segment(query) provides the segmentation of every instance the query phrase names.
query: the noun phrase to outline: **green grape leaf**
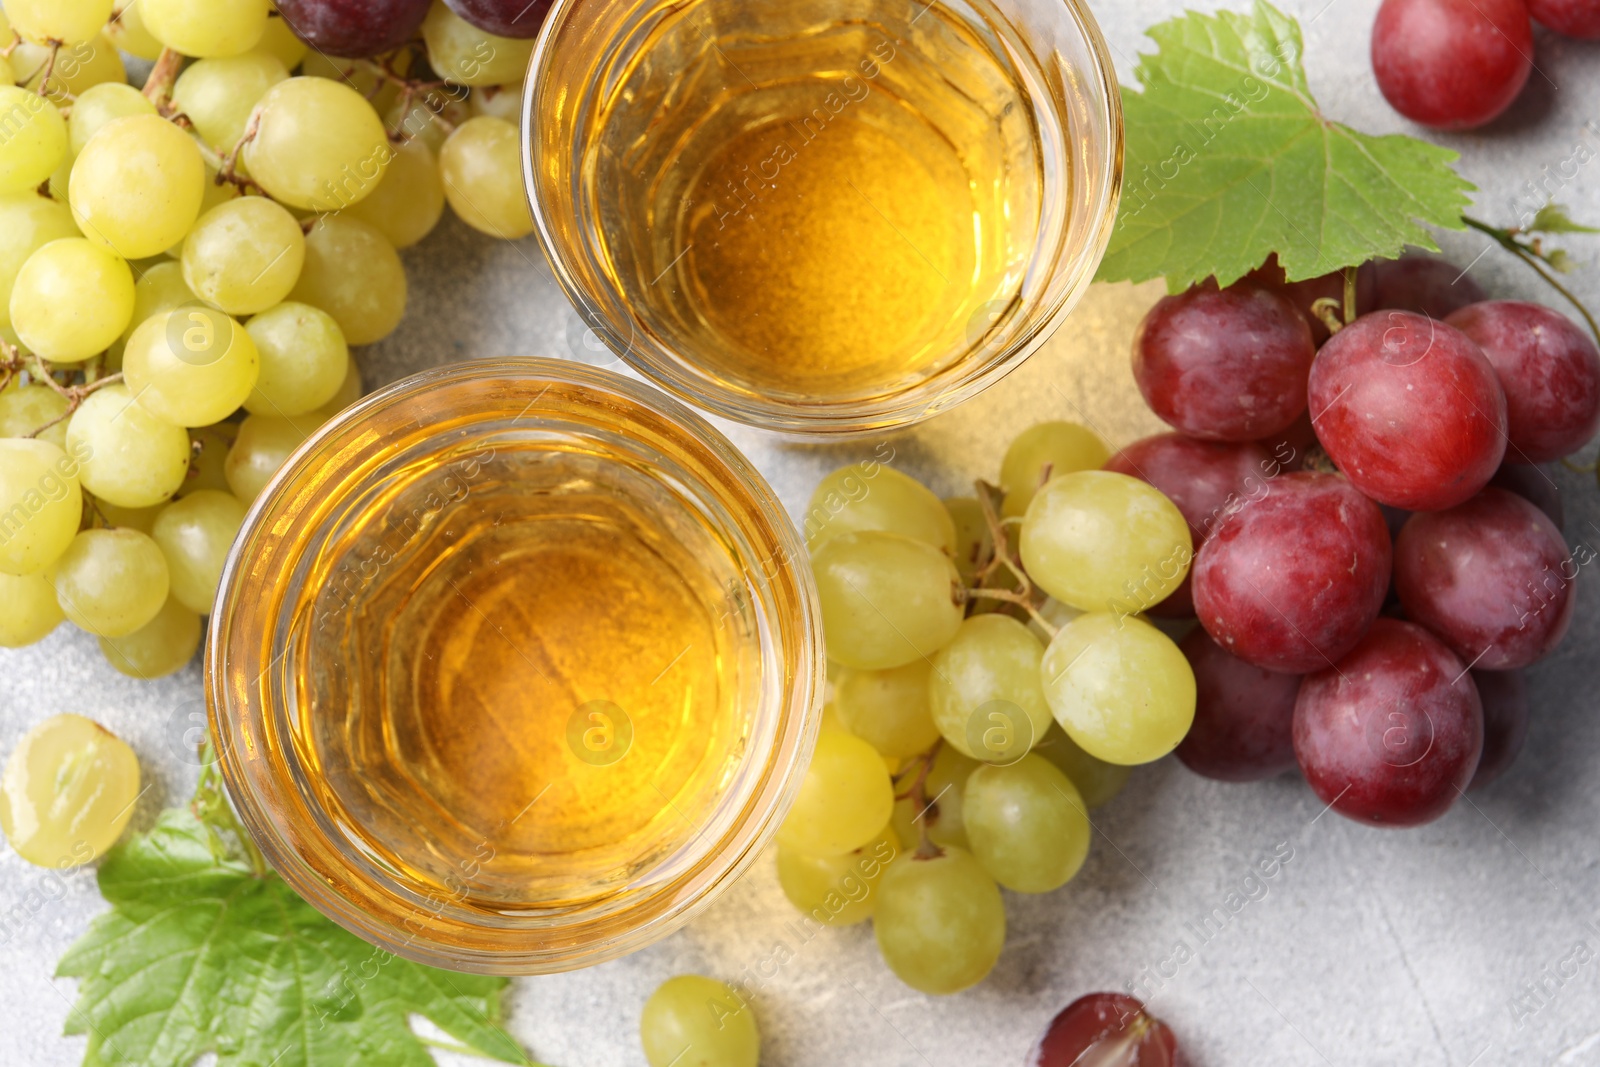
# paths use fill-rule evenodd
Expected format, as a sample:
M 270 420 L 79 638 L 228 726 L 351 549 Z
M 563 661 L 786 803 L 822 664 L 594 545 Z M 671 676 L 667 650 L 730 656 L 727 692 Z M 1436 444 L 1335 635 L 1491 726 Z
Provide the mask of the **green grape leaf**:
M 274 874 L 261 876 L 224 846 L 219 834 L 186 808 L 166 810 L 148 833 L 134 835 L 108 853 L 98 873 L 101 892 L 112 906 L 62 958 L 57 974 L 80 979 L 79 999 L 66 1032 L 89 1035 L 84 1066 L 190 1067 L 204 1052 L 217 1052 L 219 1067 L 348 1067 L 358 1063 L 388 1067 L 433 1067 L 434 1059 L 407 1024 L 410 1014 L 425 1016 L 471 1051 L 506 1063 L 528 1065 L 530 1059 L 501 1026 L 501 1001 L 507 979 L 450 973 L 425 967 L 376 949 L 314 910 Z
M 1531 223 L 1523 228 L 1527 232 L 1558 233 L 1600 233 L 1600 228 L 1580 224 L 1571 219 L 1565 207 L 1554 202 L 1547 204 L 1538 211 Z
M 1256 0 L 1251 13 L 1185 14 L 1147 30 L 1159 51 L 1141 55 L 1135 74 L 1143 91 L 1124 89 L 1126 148 L 1122 204 L 1098 279 L 1141 281 L 1164 276 L 1173 292 L 1213 275 L 1225 286 L 1275 254 L 1291 280 L 1314 277 L 1376 257 L 1396 258 L 1408 244 L 1436 251 L 1427 224 L 1459 230 L 1472 186 L 1452 169 L 1458 153 L 1404 135 L 1369 136 L 1332 121 L 1317 108 L 1302 65 L 1303 45 L 1299 25 L 1263 0 Z

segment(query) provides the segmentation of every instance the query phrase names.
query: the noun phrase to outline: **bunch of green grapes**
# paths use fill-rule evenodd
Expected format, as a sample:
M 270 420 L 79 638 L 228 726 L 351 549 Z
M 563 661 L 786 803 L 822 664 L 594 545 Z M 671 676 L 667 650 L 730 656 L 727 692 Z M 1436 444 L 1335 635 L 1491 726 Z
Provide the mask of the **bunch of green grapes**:
M 96 635 L 112 667 L 150 679 L 179 669 L 192 658 L 245 511 L 297 446 L 363 391 L 351 346 L 375 343 L 397 328 L 406 305 L 406 279 L 398 251 L 424 239 L 440 221 L 447 202 L 469 225 L 498 238 L 522 238 L 533 226 L 520 183 L 516 105 L 532 37 L 503 38 L 464 21 L 441 3 L 366 6 L 286 0 L 280 12 L 265 0 L 5 0 L 0 12 L 0 602 L 0 647 L 38 642 L 64 619 Z M 351 11 L 378 38 L 356 36 L 339 48 L 309 48 L 295 33 Z M 127 66 L 135 59 L 151 66 L 142 90 L 128 83 Z
M 819 924 L 841 926 L 872 918 L 881 955 L 900 980 L 923 992 L 946 995 L 974 985 L 993 969 L 1005 940 L 1002 889 L 1037 894 L 1064 886 L 1082 867 L 1092 834 L 1087 812 L 1121 790 L 1131 766 L 1155 760 L 1176 748 L 1194 719 L 1194 675 L 1177 645 L 1142 614 L 1182 586 L 1192 552 L 1191 529 L 1175 504 L 1143 480 L 1101 469 L 1110 452 L 1094 434 L 1072 423 L 1044 423 L 1022 433 L 1007 451 L 998 486 L 978 482 L 977 496 L 942 501 L 920 483 L 879 463 L 856 464 L 827 476 L 811 498 L 806 523 L 830 664 L 830 696 L 812 763 L 778 837 L 778 878 L 789 901 Z

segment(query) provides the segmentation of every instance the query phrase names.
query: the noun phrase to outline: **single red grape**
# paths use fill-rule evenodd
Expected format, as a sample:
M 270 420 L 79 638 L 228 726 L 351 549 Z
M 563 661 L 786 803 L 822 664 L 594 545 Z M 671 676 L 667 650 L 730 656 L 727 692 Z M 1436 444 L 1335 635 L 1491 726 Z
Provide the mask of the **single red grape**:
M 429 9 L 431 0 L 278 0 L 277 9 L 295 35 L 320 52 L 339 57 L 352 58 L 370 57 L 394 50 L 416 35 Z
M 1229 505 L 1266 492 L 1266 480 L 1277 475 L 1279 466 L 1259 444 L 1198 441 L 1173 432 L 1144 438 L 1123 448 L 1106 463 L 1104 469 L 1138 478 L 1156 487 L 1176 505 L 1189 524 L 1194 545 L 1201 544 Z M 1188 576 L 1180 587 L 1150 610 L 1163 617 L 1193 617 L 1194 611 Z
M 1378 12 L 1371 39 L 1371 61 L 1382 96 L 1401 114 L 1421 124 L 1442 129 L 1465 129 L 1481 126 L 1501 114 L 1519 94 L 1532 68 L 1533 42 L 1529 16 L 1522 0 L 1384 0 Z
M 1172 1030 L 1163 1022 L 1150 1015 L 1140 1000 L 1123 994 L 1102 992 L 1083 996 L 1059 1012 L 1027 1056 L 1026 1067 L 1181 1067 L 1185 1063 Z
M 1301 676 L 1265 670 L 1233 656 L 1217 645 L 1203 629 L 1195 629 L 1179 644 L 1194 671 L 1197 693 L 1194 723 L 1175 753 L 1190 770 L 1207 778 L 1232 782 L 1255 781 L 1275 776 L 1295 767 L 1292 737 L 1293 712 Z
M 1508 490 L 1531 502 L 1547 515 L 1558 529 L 1564 531 L 1564 506 L 1560 490 L 1548 468 L 1535 465 L 1507 462 L 1502 465 L 1490 482 L 1490 486 Z
M 1493 782 L 1515 761 L 1525 743 L 1529 721 L 1529 710 L 1525 679 L 1520 671 L 1475 671 L 1471 673 L 1480 696 L 1484 718 L 1484 739 L 1482 755 L 1468 789 L 1475 790 Z
M 1307 471 L 1283 475 L 1269 483 L 1267 493 L 1230 512 L 1201 547 L 1192 572 L 1197 615 L 1205 629 L 1224 650 L 1260 667 L 1293 674 L 1326 668 L 1354 647 L 1379 613 L 1389 584 L 1392 561 L 1391 541 L 1380 508 L 1338 475 Z
M 486 32 L 503 37 L 527 39 L 537 36 L 554 0 L 444 0 L 448 7 L 463 20 Z
M 1210 440 L 1248 441 L 1266 437 L 1288 428 L 1305 408 L 1305 382 L 1315 351 L 1308 326 L 1284 295 L 1243 280 L 1221 291 L 1211 282 L 1159 300 L 1142 321 L 1133 344 L 1133 375 L 1150 408 L 1167 423 L 1187 435 Z
M 1600 39 L 1600 3 L 1595 0 L 1527 0 L 1528 13 L 1540 23 L 1561 34 L 1571 37 L 1593 40 Z
M 1525 667 L 1551 652 L 1566 634 L 1575 606 L 1577 569 L 1555 525 L 1534 504 L 1504 489 L 1488 488 L 1470 500 L 1447 511 L 1415 514 L 1408 520 L 1395 544 L 1395 584 L 1408 618 L 1428 628 L 1471 665 L 1488 671 Z
M 1479 695 L 1465 665 L 1439 640 L 1414 623 L 1385 618 L 1377 620 L 1366 637 L 1335 666 L 1308 676 L 1302 683 L 1294 712 L 1293 745 L 1304 776 L 1318 797 L 1345 817 L 1379 826 L 1413 826 L 1441 817 L 1473 777 L 1483 745 L 1484 721 Z
M 1313 426 L 1331 459 L 1359 490 L 1377 501 L 1410 510 L 1441 510 L 1462 502 L 1481 490 L 1498 468 L 1506 449 L 1506 399 L 1492 366 L 1475 343 L 1449 325 L 1408 311 L 1381 311 L 1366 315 L 1338 332 L 1319 353 L 1310 375 L 1309 395 Z
M 1373 260 L 1363 265 L 1360 271 L 1363 281 L 1359 309 L 1363 315 L 1371 311 L 1389 309 L 1409 311 L 1441 320 L 1461 308 L 1487 299 L 1484 291 L 1470 276 L 1449 261 L 1430 253 L 1410 251 L 1393 260 Z
M 1476 342 L 1494 368 L 1507 398 L 1509 444 L 1506 459 L 1512 462 L 1535 463 L 1554 461 L 1578 451 L 1591 440 L 1600 424 L 1600 348 L 1565 316 L 1538 304 L 1515 301 L 1489 301 L 1470 305 L 1449 315 L 1446 322 Z

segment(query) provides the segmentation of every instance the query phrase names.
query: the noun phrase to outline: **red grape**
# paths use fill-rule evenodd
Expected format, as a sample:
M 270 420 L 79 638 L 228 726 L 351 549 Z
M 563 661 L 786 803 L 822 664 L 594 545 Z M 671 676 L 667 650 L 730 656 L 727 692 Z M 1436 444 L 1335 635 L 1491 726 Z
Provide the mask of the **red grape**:
M 1395 583 L 1408 618 L 1428 628 L 1473 666 L 1492 671 L 1528 666 L 1550 652 L 1566 634 L 1575 606 L 1577 569 L 1554 523 L 1532 503 L 1506 490 L 1490 488 L 1449 511 L 1414 514 L 1402 530 L 1395 547 Z
M 1243 280 L 1221 291 L 1211 282 L 1159 300 L 1142 321 L 1133 345 L 1133 374 L 1144 398 L 1158 417 L 1189 436 L 1212 440 L 1248 441 L 1266 437 L 1288 428 L 1305 408 L 1305 382 L 1315 351 L 1308 326 L 1284 295 Z
M 1264 670 L 1229 654 L 1214 642 L 1203 629 L 1195 629 L 1179 644 L 1195 674 L 1197 697 L 1194 723 L 1175 753 L 1190 770 L 1205 777 L 1228 782 L 1254 781 L 1275 776 L 1296 766 L 1292 740 L 1293 713 L 1301 676 Z
M 320 52 L 347 58 L 369 57 L 394 50 L 416 35 L 430 7 L 430 0 L 278 0 L 277 9 L 295 35 Z
M 1583 39 L 1600 39 L 1600 3 L 1595 0 L 1527 0 L 1527 8 L 1533 18 L 1550 29 L 1567 36 Z
M 1266 450 L 1255 443 L 1226 443 L 1194 440 L 1173 432 L 1145 438 L 1124 447 L 1105 464 L 1105 469 L 1145 480 L 1173 501 L 1188 522 L 1195 546 L 1201 544 L 1230 504 L 1267 491 L 1265 481 L 1277 474 L 1278 466 Z M 1150 610 L 1164 617 L 1192 617 L 1193 601 L 1187 576 L 1180 588 Z
M 1471 673 L 1479 694 L 1484 716 L 1484 738 L 1482 755 L 1468 789 L 1473 791 L 1495 781 L 1515 760 L 1525 743 L 1529 720 L 1529 711 L 1525 680 L 1520 671 L 1475 671 Z
M 1184 1062 L 1175 1035 L 1166 1024 L 1150 1015 L 1141 1001 L 1123 994 L 1101 992 L 1083 996 L 1059 1012 L 1029 1054 L 1026 1067 L 1182 1067 Z
M 526 39 L 536 37 L 554 0 L 444 0 L 448 7 L 464 21 L 489 33 L 503 37 Z
M 1498 468 L 1506 448 L 1506 399 L 1493 368 L 1475 343 L 1447 324 L 1405 311 L 1382 311 L 1367 315 L 1339 331 L 1319 352 L 1309 380 L 1310 409 L 1317 436 L 1334 462 L 1358 489 L 1379 502 L 1411 510 L 1441 510 L 1462 502 L 1481 490 Z
M 1409 311 L 1441 320 L 1461 308 L 1486 299 L 1486 295 L 1474 280 L 1452 263 L 1430 253 L 1411 251 L 1394 260 L 1373 260 L 1363 265 L 1360 272 L 1364 282 L 1359 310 L 1364 314 L 1370 311 L 1388 309 Z
M 1564 530 L 1564 507 L 1560 490 L 1548 469 L 1534 465 L 1507 462 L 1502 465 L 1490 482 L 1490 486 L 1505 489 L 1518 495 L 1531 502 L 1547 515 L 1559 530 Z
M 1465 129 L 1480 126 L 1500 115 L 1519 94 L 1532 68 L 1533 41 L 1529 16 L 1522 0 L 1384 0 L 1379 9 L 1371 40 L 1371 59 L 1378 86 L 1387 101 L 1401 114 L 1421 124 L 1442 129 Z
M 1296 472 L 1271 481 L 1266 494 L 1230 512 L 1201 547 L 1191 574 L 1198 617 L 1211 637 L 1229 653 L 1269 670 L 1303 673 L 1329 666 L 1354 647 L 1379 613 L 1389 583 L 1392 560 L 1391 543 L 1381 510 L 1342 477 L 1318 472 Z
M 1320 799 L 1350 819 L 1381 826 L 1416 826 L 1440 817 L 1469 783 L 1478 764 L 1483 743 L 1484 720 L 1479 695 L 1465 666 L 1443 643 L 1416 624 L 1387 618 L 1376 620 L 1367 636 L 1335 666 L 1308 676 L 1302 683 L 1294 712 L 1293 735 L 1295 753 L 1307 781 Z
M 1446 322 L 1476 342 L 1496 372 L 1507 399 L 1509 447 L 1507 461 L 1530 463 L 1548 462 L 1570 455 L 1586 445 L 1600 426 L 1600 349 L 1566 317 L 1542 305 L 1516 301 L 1489 301 L 1471 305 L 1449 315 Z

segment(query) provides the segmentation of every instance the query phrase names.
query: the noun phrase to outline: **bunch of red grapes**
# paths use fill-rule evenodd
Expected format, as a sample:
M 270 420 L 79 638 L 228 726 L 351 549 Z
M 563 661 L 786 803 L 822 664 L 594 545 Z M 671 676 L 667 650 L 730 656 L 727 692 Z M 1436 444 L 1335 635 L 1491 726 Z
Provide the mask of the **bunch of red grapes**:
M 1581 449 L 1600 426 L 1600 349 L 1566 317 L 1538 304 L 1485 300 L 1477 286 L 1439 258 L 1411 255 L 1362 268 L 1356 296 L 1361 316 L 1331 334 L 1321 317 L 1343 293 L 1340 275 L 1288 284 L 1274 262 L 1226 289 L 1207 283 L 1157 302 L 1135 337 L 1132 370 L 1153 411 L 1178 431 L 1133 442 L 1107 464 L 1162 489 L 1184 513 L 1198 546 L 1188 585 L 1153 610 L 1154 615 L 1197 616 L 1200 624 L 1181 644 L 1195 672 L 1198 696 L 1195 724 L 1176 754 L 1191 770 L 1214 779 L 1248 782 L 1299 767 L 1317 795 L 1342 815 L 1377 826 L 1411 826 L 1437 819 L 1465 789 L 1488 783 L 1513 761 L 1525 736 L 1528 710 L 1521 670 L 1550 653 L 1562 639 L 1573 615 L 1578 567 L 1563 540 L 1560 494 L 1542 466 Z

